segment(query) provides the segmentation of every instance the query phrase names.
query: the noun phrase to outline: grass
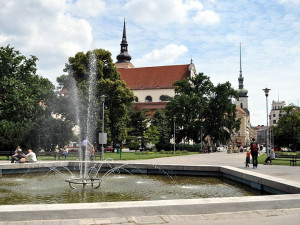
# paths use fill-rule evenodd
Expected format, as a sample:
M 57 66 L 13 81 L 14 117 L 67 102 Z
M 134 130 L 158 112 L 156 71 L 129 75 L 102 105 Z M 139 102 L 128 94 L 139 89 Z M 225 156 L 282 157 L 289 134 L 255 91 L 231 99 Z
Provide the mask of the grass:
M 174 156 L 173 151 L 164 151 L 160 153 L 161 152 L 154 152 L 147 151 L 138 153 L 132 152 L 122 152 L 121 157 L 120 159 L 120 154 L 114 153 L 104 153 L 104 159 L 117 160 L 134 160 L 149 159 L 165 157 L 170 157 Z M 194 152 L 180 151 L 176 151 L 175 156 L 187 155 L 194 154 L 198 154 L 200 153 Z M 48 160 L 50 161 L 55 160 L 53 156 L 38 156 L 38 161 L 43 161 Z M 79 158 L 76 156 L 68 156 L 66 160 L 73 160 L 75 161 Z M 0 160 L 7 160 L 6 156 L 2 156 L 1 155 Z M 96 161 L 99 160 L 99 156 L 97 155 Z M 65 161 L 61 156 L 61 161 Z
M 272 165 L 285 165 L 290 166 L 290 161 L 278 160 L 273 160 L 272 163 Z M 258 164 L 264 164 L 266 157 L 267 159 L 267 154 L 263 153 L 265 154 L 263 154 L 259 156 L 258 157 Z M 295 153 L 285 153 L 283 154 L 290 155 L 295 155 Z

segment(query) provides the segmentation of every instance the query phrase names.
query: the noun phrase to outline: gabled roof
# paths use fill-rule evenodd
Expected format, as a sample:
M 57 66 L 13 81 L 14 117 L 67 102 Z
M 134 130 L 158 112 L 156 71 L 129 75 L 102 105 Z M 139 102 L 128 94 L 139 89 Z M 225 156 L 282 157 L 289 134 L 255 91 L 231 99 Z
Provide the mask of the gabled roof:
M 131 90 L 148 89 L 170 89 L 175 87 L 173 85 L 175 81 L 186 79 L 188 78 L 190 73 L 189 69 L 190 63 L 185 65 L 160 66 L 155 67 L 151 67 L 129 68 L 118 68 L 119 73 L 121 74 L 121 78 L 125 81 L 127 85 Z

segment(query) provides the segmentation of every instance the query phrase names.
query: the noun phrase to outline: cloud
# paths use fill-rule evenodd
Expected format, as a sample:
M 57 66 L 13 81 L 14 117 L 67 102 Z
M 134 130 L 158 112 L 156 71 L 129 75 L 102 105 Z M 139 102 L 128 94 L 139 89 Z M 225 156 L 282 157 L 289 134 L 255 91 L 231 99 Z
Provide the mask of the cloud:
M 139 59 L 135 60 L 134 64 L 138 67 L 142 66 L 146 66 L 165 65 L 172 64 L 178 57 L 182 55 L 188 51 L 187 47 L 183 45 L 170 44 L 161 49 L 155 49 L 151 52 L 146 54 Z
M 281 4 L 290 3 L 299 4 L 300 2 L 300 0 L 279 0 L 280 5 Z
M 100 13 L 105 11 L 106 9 L 106 3 L 101 0 L 78 0 L 73 3 L 70 4 L 69 9 L 71 12 L 73 14 L 77 16 L 85 18 L 90 17 L 95 17 L 99 15 Z
M 63 73 L 62 70 L 69 57 L 80 51 L 86 50 L 91 46 L 92 40 L 92 30 L 91 26 L 87 20 L 73 16 L 69 13 L 70 9 L 67 1 L 57 0 L 46 0 L 42 1 L 36 0 L 28 1 L 1 1 L 0 6 L 0 21 L 1 25 L 0 32 L 0 45 L 5 45 L 9 44 L 25 55 L 34 55 L 39 58 L 38 65 L 38 73 L 43 72 L 43 76 L 48 78 L 54 83 L 57 77 Z M 53 68 L 61 68 L 54 73 Z
M 189 0 L 184 2 L 181 0 L 163 0 L 165 1 L 157 0 L 146 1 L 142 0 L 129 0 L 125 6 L 125 10 L 130 17 L 136 23 L 142 25 L 148 24 L 149 25 L 160 26 L 164 26 L 170 24 L 183 24 L 191 22 L 204 25 L 211 25 L 215 24 L 219 22 L 219 18 L 218 14 L 210 10 L 203 10 L 203 6 L 201 2 L 197 0 Z

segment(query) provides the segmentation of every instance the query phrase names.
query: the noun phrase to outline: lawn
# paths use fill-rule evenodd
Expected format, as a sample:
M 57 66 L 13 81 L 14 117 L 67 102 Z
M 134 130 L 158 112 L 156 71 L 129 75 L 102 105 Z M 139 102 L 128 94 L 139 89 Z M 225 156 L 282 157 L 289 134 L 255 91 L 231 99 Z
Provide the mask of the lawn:
M 290 161 L 277 160 L 273 160 L 272 163 L 272 165 L 285 165 L 290 166 Z M 267 156 L 267 154 L 263 153 L 265 154 L 263 154 L 259 156 L 258 157 L 258 164 L 264 164 L 265 160 Z M 284 154 L 291 155 L 296 154 L 294 153 L 286 153 Z M 282 154 L 281 152 L 280 154 Z
M 144 151 L 146 152 L 141 152 L 137 153 L 133 152 L 122 152 L 121 155 L 117 153 L 104 153 L 104 159 L 107 160 L 134 160 L 149 159 L 165 157 L 170 157 L 174 156 L 173 151 L 156 152 L 152 152 Z M 194 154 L 198 154 L 200 153 L 194 152 L 180 151 L 176 151 L 175 156 L 187 155 Z M 38 156 L 38 161 L 51 160 L 49 161 L 55 160 L 53 156 Z M 76 160 L 79 158 L 76 156 L 69 156 L 68 155 L 67 160 Z M 6 156 L 2 156 L 1 155 L 0 160 L 7 160 Z M 99 156 L 97 155 L 96 161 L 99 160 Z M 61 161 L 65 161 L 63 160 L 61 156 Z

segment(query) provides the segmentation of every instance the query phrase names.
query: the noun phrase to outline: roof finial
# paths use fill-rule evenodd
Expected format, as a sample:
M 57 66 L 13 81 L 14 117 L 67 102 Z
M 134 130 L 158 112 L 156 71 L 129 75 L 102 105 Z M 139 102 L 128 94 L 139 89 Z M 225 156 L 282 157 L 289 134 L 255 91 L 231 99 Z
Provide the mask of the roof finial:
M 130 62 L 131 58 L 131 57 L 128 53 L 128 46 L 126 36 L 126 22 L 124 17 L 123 33 L 122 38 L 122 40 L 120 46 L 121 46 L 120 53 L 117 57 L 117 63 Z
M 126 42 L 126 22 L 124 17 L 124 19 L 123 32 L 122 41 L 125 40 Z
M 241 57 L 241 42 L 240 44 L 240 77 L 242 77 L 242 70 Z

